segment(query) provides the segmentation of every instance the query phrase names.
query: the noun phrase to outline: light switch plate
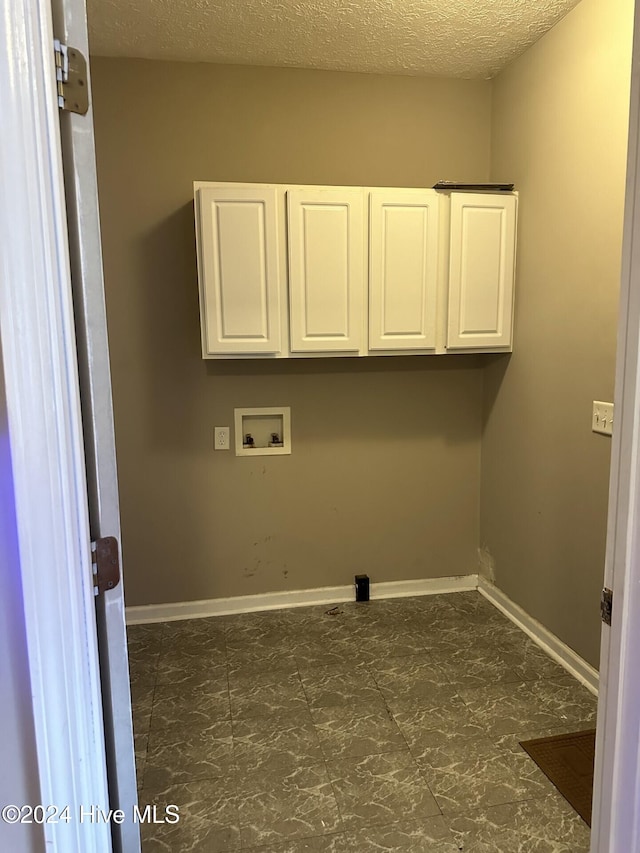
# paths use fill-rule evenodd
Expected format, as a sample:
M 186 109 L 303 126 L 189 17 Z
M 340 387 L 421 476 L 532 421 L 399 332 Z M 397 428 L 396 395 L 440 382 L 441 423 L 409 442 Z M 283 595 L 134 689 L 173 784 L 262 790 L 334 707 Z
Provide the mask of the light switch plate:
M 593 401 L 592 420 L 592 431 L 598 433 L 606 435 L 612 435 L 614 412 L 614 404 L 609 402 Z

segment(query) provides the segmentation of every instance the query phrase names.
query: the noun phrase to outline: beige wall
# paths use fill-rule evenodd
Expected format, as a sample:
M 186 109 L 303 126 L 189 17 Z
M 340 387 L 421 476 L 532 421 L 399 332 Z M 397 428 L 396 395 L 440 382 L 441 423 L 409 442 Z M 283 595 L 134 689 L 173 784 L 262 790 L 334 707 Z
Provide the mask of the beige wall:
M 494 559 L 496 582 L 503 591 L 595 666 L 598 662 L 600 627 L 598 609 L 603 571 L 611 439 L 590 432 L 592 400 L 612 400 L 623 208 L 633 0 L 583 0 L 564 20 L 493 82 L 492 178 L 514 180 L 521 194 L 519 233 L 515 352 L 510 358 L 496 358 L 485 371 L 484 434 L 482 452 L 481 541 Z
M 93 67 L 95 119 L 128 604 L 155 603 L 351 583 L 355 573 L 367 572 L 375 582 L 475 572 L 477 559 L 482 376 L 474 357 L 295 360 L 273 364 L 201 361 L 192 200 L 192 180 L 427 186 L 442 178 L 486 180 L 489 172 L 490 83 L 483 81 L 459 81 L 188 64 L 94 59 Z M 234 406 L 291 405 L 294 449 L 291 457 L 244 459 L 212 450 L 213 425 L 232 425 Z
M 2 769 L 0 776 L 0 806 L 8 804 L 36 804 L 40 801 L 39 782 L 25 626 L 20 564 L 18 547 L 3 367 L 0 353 L 0 650 L 0 719 L 2 723 L 2 743 L 0 750 Z M 11 825 L 0 820 L 0 849 L 20 853 L 37 853 L 45 849 L 44 838 L 41 827 L 34 823 L 29 825 Z

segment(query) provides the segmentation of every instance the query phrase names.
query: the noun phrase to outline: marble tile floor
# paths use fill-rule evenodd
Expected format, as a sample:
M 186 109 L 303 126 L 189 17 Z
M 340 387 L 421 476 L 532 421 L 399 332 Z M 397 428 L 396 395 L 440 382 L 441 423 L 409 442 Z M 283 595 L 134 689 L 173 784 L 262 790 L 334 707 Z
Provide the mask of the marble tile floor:
M 140 804 L 179 805 L 181 818 L 177 825 L 143 825 L 143 853 L 235 853 L 500 853 L 588 853 L 589 829 L 519 746 L 520 740 L 594 727 L 597 700 L 475 591 L 445 595 L 302 608 L 129 627 L 129 645 Z

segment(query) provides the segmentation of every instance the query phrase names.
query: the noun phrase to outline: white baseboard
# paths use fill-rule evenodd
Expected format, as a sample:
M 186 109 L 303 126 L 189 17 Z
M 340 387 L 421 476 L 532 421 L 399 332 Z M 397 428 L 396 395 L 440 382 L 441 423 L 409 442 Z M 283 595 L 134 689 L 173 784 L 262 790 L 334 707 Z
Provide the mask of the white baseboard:
M 599 681 L 599 673 L 573 650 L 565 644 L 555 635 L 531 616 L 499 589 L 481 576 L 478 579 L 478 591 L 525 633 L 541 648 L 594 694 L 598 695 Z
M 478 583 L 478 574 L 428 579 L 421 579 L 402 581 L 372 583 L 371 588 L 371 599 L 381 599 L 440 594 L 476 590 Z
M 126 624 L 140 624 L 234 614 L 320 604 L 336 604 L 354 600 L 354 587 L 350 585 L 312 589 L 277 592 L 226 598 L 126 607 Z M 440 594 L 477 589 L 478 576 L 474 574 L 441 578 L 373 583 L 370 590 L 372 599 L 379 599 Z

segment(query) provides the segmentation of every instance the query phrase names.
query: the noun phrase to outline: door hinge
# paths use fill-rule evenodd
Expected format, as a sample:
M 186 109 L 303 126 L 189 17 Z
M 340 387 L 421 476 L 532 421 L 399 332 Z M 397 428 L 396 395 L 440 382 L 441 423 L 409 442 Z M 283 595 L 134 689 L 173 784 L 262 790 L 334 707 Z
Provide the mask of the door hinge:
M 601 595 L 601 602 L 600 606 L 601 614 L 601 618 L 604 623 L 611 626 L 612 622 L 612 600 L 613 594 L 612 590 L 608 588 L 603 588 Z
M 118 542 L 115 537 L 105 537 L 92 542 L 92 556 L 94 589 L 96 596 L 116 587 L 120 580 L 120 568 Z
M 74 47 L 66 45 L 55 39 L 54 47 L 58 101 L 59 108 L 63 110 L 77 113 L 83 115 L 87 113 L 89 105 L 87 74 L 87 65 L 86 60 L 82 53 Z

